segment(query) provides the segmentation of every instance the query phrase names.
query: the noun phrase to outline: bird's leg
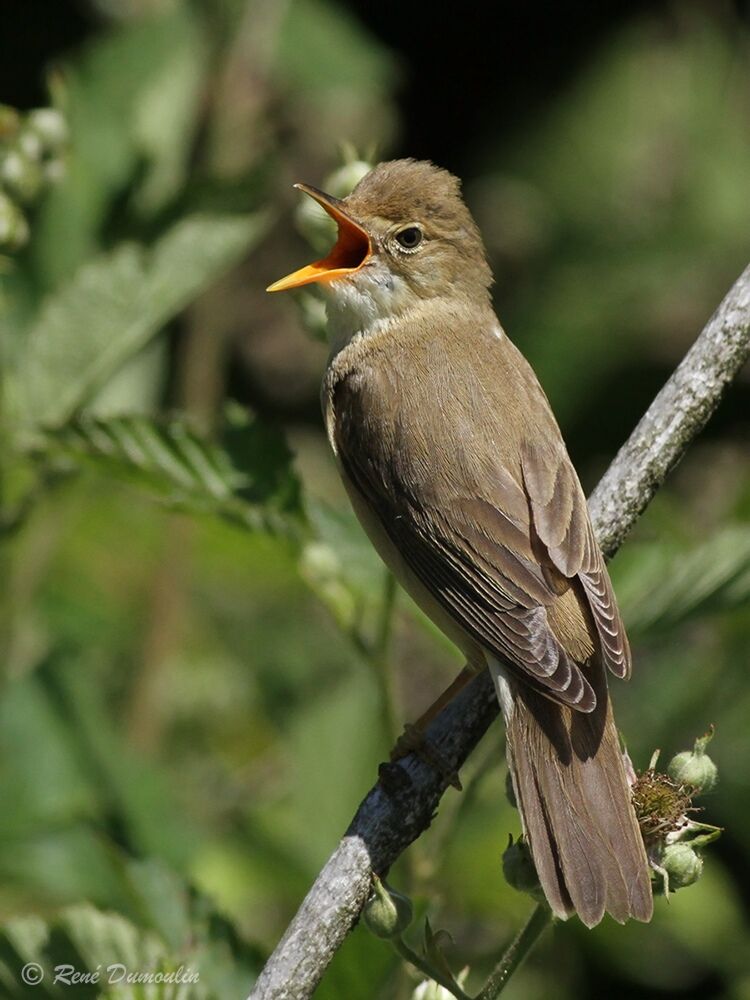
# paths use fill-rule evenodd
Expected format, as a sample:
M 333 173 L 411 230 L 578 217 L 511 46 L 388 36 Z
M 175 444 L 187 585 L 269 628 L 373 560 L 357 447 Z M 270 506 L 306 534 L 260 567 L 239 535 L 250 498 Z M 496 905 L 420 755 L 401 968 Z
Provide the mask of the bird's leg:
M 446 777 L 452 786 L 461 791 L 461 785 L 456 771 L 448 766 L 437 748 L 430 744 L 426 736 L 427 727 L 473 678 L 477 671 L 467 664 L 453 681 L 415 722 L 406 724 L 403 732 L 392 749 L 390 755 L 391 761 L 396 761 L 412 753 L 416 754 Z

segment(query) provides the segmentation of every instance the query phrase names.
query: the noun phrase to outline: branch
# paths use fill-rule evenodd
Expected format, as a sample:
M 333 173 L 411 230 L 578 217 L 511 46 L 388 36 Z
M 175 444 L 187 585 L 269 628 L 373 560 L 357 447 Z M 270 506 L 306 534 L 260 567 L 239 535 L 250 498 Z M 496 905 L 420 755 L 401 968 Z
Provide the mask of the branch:
M 372 872 L 384 874 L 406 847 L 429 826 L 448 781 L 421 760 L 413 756 L 380 767 L 379 780 L 362 803 L 338 847 L 324 867 L 258 979 L 248 1000 L 307 1000 L 355 922 L 370 891 Z M 750 265 L 735 283 L 690 350 L 656 398 L 597 486 L 588 503 L 595 531 L 604 554 L 612 557 L 667 475 L 714 412 L 725 390 L 750 355 Z M 434 721 L 426 734 L 452 768 L 460 768 L 499 711 L 488 671 L 478 675 Z

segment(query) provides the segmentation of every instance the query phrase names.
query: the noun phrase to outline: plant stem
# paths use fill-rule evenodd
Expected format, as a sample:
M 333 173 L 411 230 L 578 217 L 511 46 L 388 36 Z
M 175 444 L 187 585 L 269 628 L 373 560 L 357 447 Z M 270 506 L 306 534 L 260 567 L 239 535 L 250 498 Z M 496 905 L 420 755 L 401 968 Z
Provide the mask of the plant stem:
M 412 950 L 400 936 L 392 941 L 395 950 L 408 962 L 417 968 L 429 978 L 433 980 L 447 990 L 458 1000 L 472 1000 L 469 996 L 461 989 L 455 981 L 444 976 L 425 959 Z
M 501 993 L 543 931 L 551 921 L 552 916 L 551 911 L 545 903 L 538 903 L 528 921 L 507 949 L 502 958 L 477 996 L 475 1000 L 495 1000 Z

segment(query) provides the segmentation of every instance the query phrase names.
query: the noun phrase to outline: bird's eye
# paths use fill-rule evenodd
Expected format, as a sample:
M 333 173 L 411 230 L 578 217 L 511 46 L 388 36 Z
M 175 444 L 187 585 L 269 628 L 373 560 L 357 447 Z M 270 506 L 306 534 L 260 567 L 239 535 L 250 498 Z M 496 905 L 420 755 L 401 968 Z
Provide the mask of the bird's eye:
M 421 229 L 417 226 L 408 226 L 396 233 L 395 238 L 400 247 L 405 250 L 411 251 L 417 249 L 423 240 L 423 234 Z

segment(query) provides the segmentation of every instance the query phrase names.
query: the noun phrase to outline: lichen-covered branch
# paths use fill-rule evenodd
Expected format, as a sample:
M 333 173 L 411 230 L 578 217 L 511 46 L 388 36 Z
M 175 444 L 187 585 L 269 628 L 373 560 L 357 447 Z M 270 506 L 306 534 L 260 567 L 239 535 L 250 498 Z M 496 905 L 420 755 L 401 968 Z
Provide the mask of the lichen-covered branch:
M 398 762 L 381 766 L 379 781 L 362 802 L 346 834 L 316 880 L 257 981 L 249 1000 L 308 1000 L 344 938 L 355 923 L 371 887 L 371 872 L 384 874 L 396 859 L 429 825 L 448 781 L 424 762 L 412 756 Z M 589 504 L 596 533 L 605 555 L 612 556 L 670 471 L 715 410 L 724 392 L 750 354 L 750 266 L 736 282 L 678 368 L 664 386 L 595 489 Z M 427 736 L 452 768 L 459 769 L 499 711 L 489 673 L 479 675 L 432 723 Z

